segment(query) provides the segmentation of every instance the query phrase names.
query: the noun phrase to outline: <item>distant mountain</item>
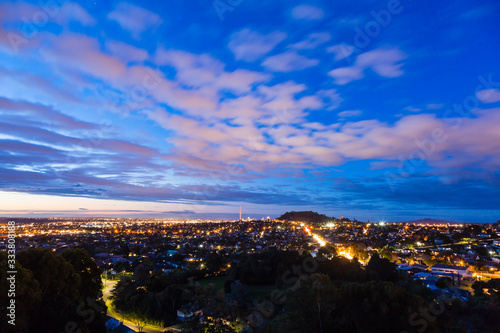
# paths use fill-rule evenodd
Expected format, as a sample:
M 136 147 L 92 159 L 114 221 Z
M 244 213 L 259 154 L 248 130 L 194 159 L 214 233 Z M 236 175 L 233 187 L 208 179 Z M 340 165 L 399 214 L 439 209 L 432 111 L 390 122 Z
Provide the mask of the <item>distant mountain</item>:
M 293 212 L 287 212 L 282 215 L 278 218 L 279 220 L 292 221 L 304 222 L 311 223 L 321 223 L 326 222 L 333 219 L 334 218 L 330 218 L 325 215 L 310 211 L 303 211 L 297 212 L 291 211 Z
M 400 223 L 419 224 L 460 224 L 465 222 L 453 222 L 444 220 L 440 220 L 429 218 L 425 218 L 423 219 L 415 220 L 411 221 L 407 221 L 393 222 L 391 223 Z

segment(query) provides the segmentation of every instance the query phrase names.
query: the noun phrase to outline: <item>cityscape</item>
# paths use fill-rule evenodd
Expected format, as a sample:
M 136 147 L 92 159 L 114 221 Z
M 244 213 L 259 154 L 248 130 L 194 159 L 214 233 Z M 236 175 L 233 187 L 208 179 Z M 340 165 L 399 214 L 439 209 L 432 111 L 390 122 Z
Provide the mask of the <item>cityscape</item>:
M 68 256 L 78 249 L 86 251 L 86 263 L 95 270 L 103 289 L 100 300 L 102 328 L 88 325 L 87 330 L 115 332 L 124 329 L 128 332 L 202 331 L 208 329 L 218 332 L 276 331 L 276 311 L 288 307 L 287 296 L 298 288 L 306 288 L 305 281 L 324 279 L 355 285 L 362 281 L 389 281 L 395 285 L 418 290 L 416 294 L 438 305 L 445 300 L 450 310 L 468 305 L 493 304 L 498 301 L 498 285 L 493 281 L 500 281 L 500 221 L 492 224 L 457 223 L 427 219 L 404 222 L 362 222 L 344 217 L 330 218 L 311 211 L 286 213 L 278 218 L 235 220 L 192 220 L 113 218 L 24 218 L 15 223 L 16 251 L 41 256 L 44 250 L 52 256 Z M 433 315 L 418 312 L 415 307 L 412 319 L 398 324 L 413 330 L 442 327 L 458 332 L 463 327 L 480 327 L 485 331 L 498 328 L 496 318 L 481 318 L 477 312 L 462 314 L 458 317 L 441 309 Z M 0 250 L 8 254 L 9 220 L 4 218 L 0 227 L 2 235 Z M 163 311 L 153 313 L 144 299 L 159 299 Z M 21 301 L 28 308 L 18 307 L 17 316 L 24 318 L 31 307 Z M 317 321 L 307 320 L 307 327 L 318 331 Z M 167 284 L 165 291 L 161 291 L 161 284 Z M 329 331 L 339 330 L 333 324 Z M 365 297 L 376 297 L 368 293 Z
M 0 9 L 0 332 L 12 333 L 291 333 L 500 333 L 500 2 L 493 0 L 433 2 L 406 0 L 293 0 L 87 1 L 65 0 L 1 0 Z

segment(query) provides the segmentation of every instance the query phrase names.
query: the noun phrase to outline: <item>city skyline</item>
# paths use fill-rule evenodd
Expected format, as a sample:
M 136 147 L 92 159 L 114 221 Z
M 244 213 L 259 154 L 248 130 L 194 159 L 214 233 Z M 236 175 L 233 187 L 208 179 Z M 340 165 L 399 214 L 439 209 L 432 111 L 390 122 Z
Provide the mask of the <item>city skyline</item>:
M 42 4 L 35 1 L 5 1 L 0 4 L 0 216 L 95 216 L 237 218 L 240 204 L 245 217 L 278 216 L 287 211 L 313 210 L 324 214 L 365 220 L 408 221 L 427 217 L 451 221 L 492 223 L 500 219 L 500 62 L 500 27 L 497 22 L 500 6 L 493 1 L 429 4 L 413 1 L 366 1 L 364 5 L 323 1 L 311 3 L 278 1 L 258 3 L 222 1 L 160 4 L 152 1 L 102 3 L 89 1 Z

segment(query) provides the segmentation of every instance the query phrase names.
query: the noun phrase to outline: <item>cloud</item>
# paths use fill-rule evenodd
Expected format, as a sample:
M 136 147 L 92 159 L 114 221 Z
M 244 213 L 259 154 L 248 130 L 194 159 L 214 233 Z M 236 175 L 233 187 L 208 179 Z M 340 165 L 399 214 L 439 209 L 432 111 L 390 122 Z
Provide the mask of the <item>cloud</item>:
M 242 60 L 250 62 L 257 60 L 271 51 L 278 44 L 287 37 L 286 33 L 277 31 L 264 35 L 246 28 L 231 35 L 228 47 L 233 53 L 237 61 L 238 60 Z
M 309 5 L 301 5 L 294 7 L 292 10 L 292 17 L 296 19 L 313 20 L 319 20 L 323 18 L 324 14 L 323 10 L 317 7 Z
M 362 111 L 360 110 L 347 110 L 345 111 L 340 112 L 336 115 L 341 118 L 354 117 L 358 117 L 362 115 Z
M 407 58 L 407 55 L 397 49 L 377 49 L 359 55 L 356 60 L 356 65 L 365 68 L 371 68 L 375 72 L 381 76 L 390 78 L 399 76 L 403 75 L 403 71 L 400 69 L 402 65 L 400 62 L 406 58 Z
M 8 140 L 2 139 L 0 142 L 0 148 L 2 157 L 2 161 L 4 164 L 23 165 L 33 164 L 32 162 L 35 158 L 40 163 L 52 163 L 62 156 L 61 155 L 59 150 L 48 147 L 24 142 L 16 140 Z
M 176 69 L 176 78 L 183 84 L 192 87 L 200 87 L 209 84 L 214 80 L 216 76 L 223 72 L 225 65 L 221 62 L 208 54 L 204 54 L 198 55 L 184 51 L 176 50 L 168 50 L 161 48 L 156 52 L 155 60 L 158 65 L 168 65 Z
M 265 74 L 243 69 L 238 69 L 233 72 L 224 72 L 220 74 L 214 83 L 215 86 L 220 89 L 224 89 L 237 92 L 238 93 L 244 93 L 249 91 L 254 85 L 258 83 L 267 81 L 270 79 L 270 75 Z
M 220 90 L 229 90 L 234 92 L 243 93 L 249 91 L 255 84 L 266 81 L 270 79 L 270 75 L 244 69 L 237 69 L 232 72 L 224 71 L 225 65 L 218 60 L 207 54 L 198 55 L 183 51 L 159 49 L 156 54 L 156 63 L 163 65 L 169 65 L 175 68 L 176 72 L 176 79 L 184 85 L 196 88 L 211 87 L 216 89 L 214 93 Z
M 422 110 L 423 109 L 416 107 L 412 106 L 408 106 L 404 108 L 404 110 L 412 112 L 421 112 Z
M 51 38 L 52 48 L 46 48 L 43 52 L 49 62 L 61 64 L 63 67 L 68 66 L 80 71 L 88 75 L 89 74 L 95 77 L 106 79 L 114 79 L 125 73 L 126 67 L 123 62 L 116 58 L 100 51 L 100 47 L 99 43 L 96 39 L 80 34 L 65 33 L 59 36 Z
M 483 103 L 492 103 L 499 102 L 500 100 L 500 90 L 496 89 L 487 89 L 479 91 L 476 93 L 476 97 Z
M 181 211 L 163 211 L 162 214 L 171 214 L 176 215 L 191 214 L 195 214 L 197 213 L 193 210 L 183 210 Z
M 68 2 L 63 4 L 60 8 L 60 12 L 57 12 L 54 16 L 54 18 L 58 23 L 66 25 L 70 22 L 73 21 L 79 22 L 82 26 L 96 26 L 97 22 L 87 11 L 78 4 L 73 2 Z
M 411 112 L 421 112 L 424 110 L 435 110 L 442 109 L 444 106 L 444 104 L 432 103 L 431 104 L 427 104 L 422 106 L 413 106 L 411 105 L 404 108 L 404 110 Z
M 316 33 L 312 33 L 304 40 L 300 42 L 294 44 L 289 47 L 291 48 L 300 50 L 305 49 L 314 49 L 320 45 L 325 43 L 327 42 L 332 38 L 330 33 L 324 32 L 320 32 Z
M 106 40 L 105 44 L 108 51 L 112 54 L 127 62 L 142 62 L 146 60 L 149 56 L 147 51 L 125 43 L 123 42 L 111 40 Z
M 353 66 L 349 67 L 343 67 L 335 69 L 329 72 L 328 75 L 332 76 L 335 80 L 335 84 L 343 85 L 355 80 L 361 79 L 364 75 L 362 69 L 356 66 Z
M 325 109 L 328 110 L 332 110 L 338 108 L 340 104 L 343 100 L 340 96 L 340 95 L 336 89 L 329 89 L 327 90 L 322 90 L 318 91 L 317 95 L 322 97 L 325 104 Z
M 48 21 L 55 22 L 60 25 L 67 25 L 71 22 L 77 22 L 84 26 L 94 26 L 97 22 L 86 10 L 77 3 L 73 2 L 65 2 L 61 5 L 57 3 L 40 3 L 37 5 L 20 1 L 18 2 L 7 2 L 1 5 L 1 6 L 9 15 L 2 16 L 0 13 L 0 18 L 4 22 L 30 22 L 29 19 L 38 17 Z
M 44 105 L 27 102 L 26 101 L 12 100 L 6 98 L 0 97 L 0 114 L 9 115 L 14 115 L 22 117 L 26 116 L 37 119 L 43 123 L 57 124 L 61 128 L 66 128 L 74 130 L 79 129 L 97 129 L 98 127 L 94 124 L 78 120 L 73 117 L 64 114 L 50 107 Z M 22 123 L 27 123 L 24 119 Z
M 350 56 L 354 51 L 355 47 L 350 45 L 344 44 L 339 44 L 327 48 L 327 52 L 334 53 L 335 53 L 335 55 L 334 60 L 337 61 L 341 60 Z
M 161 25 L 163 21 L 160 16 L 152 12 L 141 7 L 136 6 L 129 3 L 122 2 L 118 4 L 114 10 L 108 14 L 107 19 L 115 21 L 125 30 L 131 33 L 134 38 L 138 39 L 144 31 L 154 29 Z
M 319 61 L 316 59 L 310 59 L 304 56 L 300 55 L 294 51 L 287 51 L 287 52 L 266 58 L 262 64 L 265 67 L 273 71 L 278 72 L 289 72 L 302 70 L 306 68 L 315 66 L 319 64 Z
M 397 77 L 403 75 L 404 73 L 401 69 L 402 65 L 401 61 L 405 59 L 408 55 L 397 49 L 391 49 L 381 48 L 361 54 L 360 54 L 353 65 L 348 67 L 343 67 L 332 70 L 328 74 L 334 78 L 336 83 L 340 85 L 346 84 L 355 80 L 358 80 L 364 77 L 364 71 L 369 68 L 380 76 L 390 78 Z
M 434 110 L 443 108 L 444 104 L 435 103 L 431 103 L 426 105 L 426 109 L 430 110 Z

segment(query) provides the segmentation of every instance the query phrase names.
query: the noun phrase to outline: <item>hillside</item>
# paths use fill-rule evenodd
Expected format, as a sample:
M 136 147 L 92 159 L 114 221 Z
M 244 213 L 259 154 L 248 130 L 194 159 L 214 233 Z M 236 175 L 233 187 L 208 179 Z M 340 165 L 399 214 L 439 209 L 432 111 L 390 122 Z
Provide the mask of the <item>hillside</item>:
M 281 220 L 290 221 L 295 221 L 311 223 L 321 223 L 326 222 L 333 219 L 333 218 L 328 217 L 325 215 L 310 211 L 303 211 L 297 212 L 293 211 L 291 212 L 287 212 L 282 215 L 277 219 Z
M 425 218 L 423 219 L 422 219 L 410 221 L 392 222 L 395 223 L 400 223 L 419 224 L 460 224 L 464 222 L 453 222 L 444 220 L 440 220 L 429 218 Z

